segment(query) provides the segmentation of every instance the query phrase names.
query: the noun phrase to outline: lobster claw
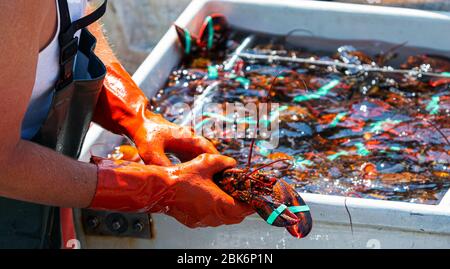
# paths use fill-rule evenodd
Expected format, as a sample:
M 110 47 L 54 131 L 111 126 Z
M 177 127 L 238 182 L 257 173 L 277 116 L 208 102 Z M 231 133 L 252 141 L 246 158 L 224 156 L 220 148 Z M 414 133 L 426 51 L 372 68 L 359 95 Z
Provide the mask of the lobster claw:
M 197 52 L 199 49 L 198 44 L 199 42 L 197 37 L 191 33 L 185 28 L 181 27 L 177 25 L 174 25 L 175 28 L 181 45 L 185 55 L 190 55 Z
M 284 205 L 276 202 L 272 202 L 267 199 L 263 197 L 259 196 L 253 198 L 250 204 L 255 210 L 264 220 L 271 225 L 279 227 L 284 227 L 296 225 L 300 221 L 295 214 L 291 213 Z
M 229 31 L 228 23 L 224 15 L 218 13 L 214 13 L 206 17 L 202 26 L 200 30 L 199 39 L 199 45 L 204 48 L 208 50 L 213 50 L 219 47 L 224 44 L 227 39 Z
M 229 29 L 228 24 L 226 18 L 222 15 L 216 13 L 206 17 L 201 27 L 198 37 L 193 34 L 188 30 L 179 26 L 175 25 L 174 26 L 176 30 L 177 34 L 185 55 L 194 55 L 200 52 L 206 53 L 209 51 L 215 50 L 224 46 L 228 37 Z
M 297 238 L 302 238 L 308 235 L 312 228 L 312 219 L 311 214 L 309 208 L 304 201 L 300 196 L 295 190 L 295 189 L 283 180 L 280 178 L 274 186 L 274 191 L 275 199 L 280 202 L 287 206 L 288 211 L 296 216 L 298 220 L 297 224 L 285 227 L 291 235 Z

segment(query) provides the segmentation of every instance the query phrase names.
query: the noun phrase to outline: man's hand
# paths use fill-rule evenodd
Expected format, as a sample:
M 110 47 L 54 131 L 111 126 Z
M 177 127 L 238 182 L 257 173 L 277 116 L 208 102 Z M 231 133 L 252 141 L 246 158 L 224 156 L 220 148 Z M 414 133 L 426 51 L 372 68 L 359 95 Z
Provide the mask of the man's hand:
M 203 153 L 217 154 L 218 153 L 213 144 L 203 137 L 195 135 L 191 128 L 181 127 L 166 120 L 160 115 L 152 112 L 148 109 L 149 105 L 149 101 L 144 94 L 134 82 L 130 76 L 119 63 L 112 63 L 107 66 L 107 73 L 94 115 L 94 121 L 98 123 L 106 129 L 118 134 L 122 134 L 127 136 L 134 141 L 144 162 L 148 164 L 153 164 L 167 166 L 172 164 L 165 154 L 166 150 L 174 153 L 183 161 L 187 161 L 192 159 Z
M 193 160 L 185 163 L 169 167 L 149 165 L 126 161 L 115 161 L 98 158 L 92 158 L 98 167 L 98 182 L 96 194 L 92 203 L 91 208 L 103 210 L 151 212 L 158 213 L 164 213 L 173 217 L 185 225 L 192 228 L 198 227 L 217 226 L 224 224 L 233 224 L 241 222 L 246 216 L 254 212 L 250 206 L 236 201 L 220 189 L 212 180 L 213 175 L 226 169 L 235 166 L 235 160 L 224 156 L 208 154 L 202 154 Z
M 183 162 L 191 160 L 203 153 L 218 154 L 218 152 L 212 143 L 205 138 L 204 137 L 195 135 L 193 129 L 189 127 L 182 127 L 166 120 L 159 115 L 155 114 L 147 116 L 148 121 L 143 124 L 135 136 L 134 142 L 136 143 L 140 155 L 146 164 L 153 164 L 167 166 L 172 165 L 166 155 L 166 151 L 173 153 Z

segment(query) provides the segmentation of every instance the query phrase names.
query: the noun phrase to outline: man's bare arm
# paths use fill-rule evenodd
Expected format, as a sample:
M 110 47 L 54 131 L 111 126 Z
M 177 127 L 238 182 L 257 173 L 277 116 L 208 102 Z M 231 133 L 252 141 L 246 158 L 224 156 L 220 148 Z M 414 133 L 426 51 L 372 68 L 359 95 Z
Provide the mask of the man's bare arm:
M 44 204 L 68 207 L 85 207 L 89 205 L 95 192 L 97 177 L 97 171 L 94 165 L 80 162 L 61 155 L 51 150 L 28 141 L 20 139 L 21 124 L 29 101 L 34 83 L 39 49 L 40 31 L 51 1 L 33 0 L 0 0 L 0 23 L 2 39 L 0 43 L 0 116 L 0 196 Z

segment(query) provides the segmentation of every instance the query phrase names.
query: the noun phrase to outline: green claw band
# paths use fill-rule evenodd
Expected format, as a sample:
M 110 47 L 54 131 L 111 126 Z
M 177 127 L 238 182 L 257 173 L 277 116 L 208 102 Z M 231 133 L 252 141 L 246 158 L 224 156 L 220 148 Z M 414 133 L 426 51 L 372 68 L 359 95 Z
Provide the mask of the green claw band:
M 237 77 L 235 80 L 241 84 L 241 85 L 245 87 L 249 87 L 250 83 L 250 80 L 244 77 Z
M 208 27 L 208 37 L 207 48 L 210 49 L 212 48 L 213 44 L 214 31 L 213 22 L 211 16 L 208 16 L 206 19 Z
M 288 210 L 293 213 L 296 214 L 294 213 L 305 212 L 310 211 L 310 209 L 308 205 L 304 205 L 302 206 L 292 206 L 288 207 Z
M 276 210 L 271 213 L 266 222 L 271 225 L 273 224 L 273 223 L 280 214 L 281 214 L 287 209 L 292 213 L 306 212 L 310 211 L 310 209 L 308 205 L 298 206 L 293 206 L 287 207 L 286 205 L 282 204 L 276 209 Z
M 218 71 L 216 67 L 214 66 L 208 66 L 208 79 L 217 79 L 219 75 L 218 76 Z
M 281 204 L 276 210 L 272 212 L 270 216 L 268 218 L 266 222 L 271 225 L 273 224 L 273 223 L 280 214 L 286 209 L 287 209 L 287 206 L 283 204 Z
M 190 31 L 184 30 L 185 34 L 185 54 L 190 54 L 191 48 L 191 36 L 189 32 Z

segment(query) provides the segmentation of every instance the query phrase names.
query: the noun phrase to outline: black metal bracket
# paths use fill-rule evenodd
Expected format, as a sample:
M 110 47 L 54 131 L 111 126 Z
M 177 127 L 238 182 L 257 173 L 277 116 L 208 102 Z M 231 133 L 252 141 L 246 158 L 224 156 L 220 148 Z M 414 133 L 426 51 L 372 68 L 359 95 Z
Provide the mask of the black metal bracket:
M 150 214 L 142 213 L 125 213 L 101 211 L 87 209 L 83 209 L 81 213 L 82 215 L 82 221 L 84 232 L 88 235 L 98 235 L 122 237 L 129 237 L 151 239 L 153 234 L 152 225 L 152 219 Z

